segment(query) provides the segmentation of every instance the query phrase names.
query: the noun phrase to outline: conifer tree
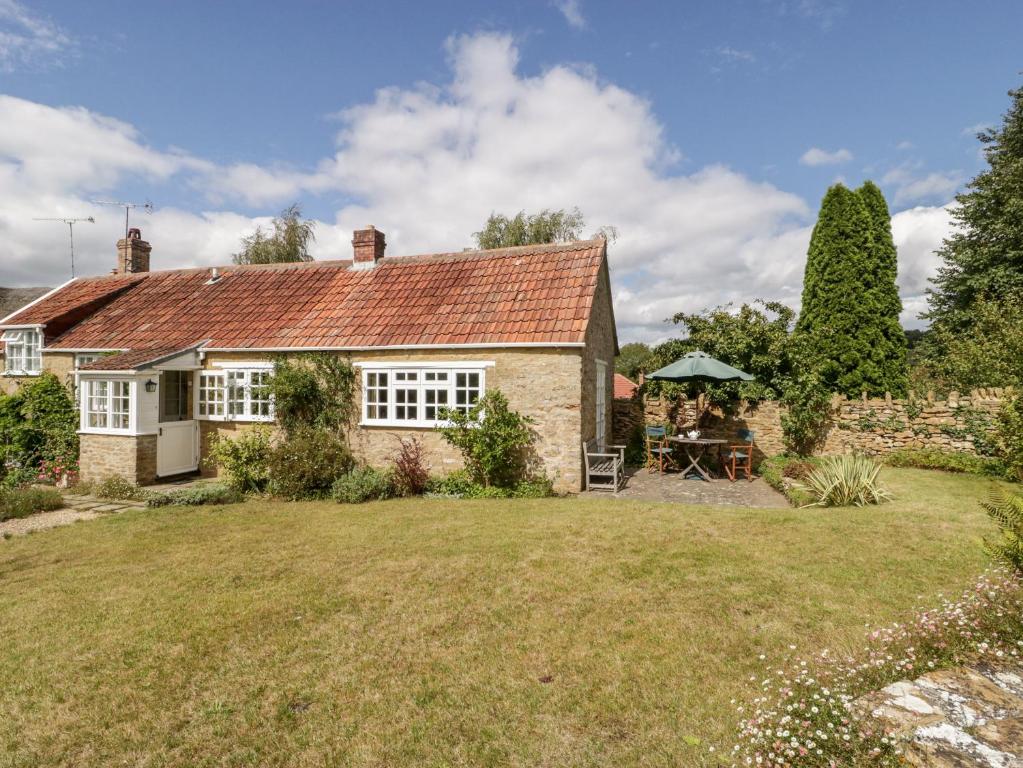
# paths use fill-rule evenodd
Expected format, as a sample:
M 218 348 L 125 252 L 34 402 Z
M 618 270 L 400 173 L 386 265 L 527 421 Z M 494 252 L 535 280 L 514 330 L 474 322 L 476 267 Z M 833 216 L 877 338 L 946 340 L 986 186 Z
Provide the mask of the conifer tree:
M 870 278 L 865 290 L 871 295 L 868 303 L 876 308 L 875 319 L 884 346 L 873 351 L 880 367 L 881 380 L 877 384 L 897 397 L 905 396 L 908 386 L 907 349 L 906 336 L 899 319 L 903 307 L 897 285 L 898 259 L 891 228 L 891 216 L 883 194 L 876 184 L 868 180 L 857 191 L 864 203 L 871 220 L 872 238 L 870 257 L 872 268 L 865 276 Z
M 969 184 L 966 191 L 956 196 L 957 205 L 951 210 L 956 229 L 937 252 L 944 262 L 929 293 L 930 308 L 926 316 L 938 327 L 953 334 L 968 330 L 972 323 L 972 307 L 980 299 L 998 301 L 1023 295 L 1023 88 L 1008 91 L 1012 102 L 1000 126 L 978 133 L 989 168 L 976 176 Z
M 865 390 L 872 395 L 882 395 L 886 388 L 884 378 L 884 337 L 877 319 L 881 309 L 877 292 L 873 290 L 874 274 L 872 218 L 861 196 L 841 184 L 835 184 L 826 192 L 811 239 L 805 273 L 801 312 L 796 327 L 825 387 L 845 395 L 856 396 Z

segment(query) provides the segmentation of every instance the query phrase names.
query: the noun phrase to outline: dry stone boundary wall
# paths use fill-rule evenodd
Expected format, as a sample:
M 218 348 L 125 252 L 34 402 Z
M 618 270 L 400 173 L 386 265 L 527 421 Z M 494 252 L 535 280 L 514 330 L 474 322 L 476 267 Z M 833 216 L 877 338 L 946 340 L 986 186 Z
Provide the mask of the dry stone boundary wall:
M 855 451 L 875 455 L 883 455 L 902 448 L 934 448 L 984 455 L 996 416 L 1003 403 L 1012 397 L 1011 389 L 992 388 L 975 390 L 967 394 L 952 392 L 945 398 L 936 398 L 932 393 L 900 399 L 890 397 L 850 399 L 835 395 L 831 403 L 831 413 L 820 455 L 835 455 Z M 785 407 L 775 400 L 755 404 L 737 403 L 731 409 L 707 408 L 698 400 L 670 400 L 660 397 L 638 396 L 631 400 L 615 400 L 613 421 L 615 442 L 625 442 L 639 424 L 674 424 L 677 430 L 693 429 L 698 411 L 707 410 L 700 429 L 705 437 L 735 439 L 740 429 L 753 430 L 759 451 L 766 457 L 784 452 L 781 419 Z

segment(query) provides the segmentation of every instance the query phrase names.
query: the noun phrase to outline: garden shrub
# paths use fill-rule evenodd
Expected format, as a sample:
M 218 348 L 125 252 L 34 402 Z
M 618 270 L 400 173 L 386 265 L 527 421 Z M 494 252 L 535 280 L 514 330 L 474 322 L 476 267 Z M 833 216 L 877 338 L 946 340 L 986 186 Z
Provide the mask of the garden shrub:
M 510 409 L 506 397 L 497 389 L 487 391 L 467 414 L 457 410 L 446 412 L 450 425 L 440 430 L 445 440 L 461 452 L 465 469 L 474 482 L 486 487 L 512 488 L 530 475 L 534 458 L 532 451 L 535 435 L 531 427 L 533 420 Z
M 273 449 L 271 428 L 263 425 L 258 425 L 232 438 L 216 435 L 212 436 L 209 443 L 209 462 L 224 469 L 229 484 L 242 493 L 253 492 L 260 493 L 266 490 L 270 480 L 270 463 Z
M 859 454 L 846 454 L 844 455 L 825 458 L 804 480 L 798 487 L 813 498 L 813 502 L 807 506 L 833 507 L 838 506 L 863 506 L 871 504 L 880 504 L 890 500 L 891 496 L 881 485 L 879 479 L 881 465 L 869 457 Z
M 193 506 L 230 504 L 244 501 L 244 495 L 235 487 L 226 483 L 205 483 L 193 487 L 176 489 L 165 492 L 149 492 L 146 503 L 151 507 L 159 507 L 171 505 Z
M 996 438 L 998 445 L 998 451 L 1007 467 L 1009 475 L 1015 480 L 1023 482 L 1023 392 L 1004 404 L 999 412 L 996 429 Z
M 46 461 L 53 467 L 60 465 L 62 472 L 76 469 L 79 446 L 78 434 L 78 411 L 70 393 L 55 375 L 45 372 L 39 376 L 21 385 L 17 391 L 9 395 L 0 395 L 0 473 L 20 468 L 37 471 L 41 462 Z
M 11 489 L 21 488 L 33 484 L 37 479 L 37 471 L 27 466 L 14 466 L 8 468 L 6 473 L 3 477 L 0 487 Z
M 392 495 L 392 480 L 390 474 L 367 466 L 355 468 L 338 478 L 333 484 L 331 491 L 332 498 L 339 503 L 357 504 L 373 500 L 385 499 Z
M 0 488 L 0 522 L 10 519 L 21 518 L 38 512 L 58 510 L 65 505 L 61 495 L 56 489 L 27 487 L 14 489 Z
M 796 373 L 783 393 L 782 402 L 786 408 L 781 415 L 781 423 L 783 435 L 783 443 L 787 452 L 800 456 L 810 456 L 823 440 L 830 413 L 830 397 L 820 376 L 812 370 L 803 370 Z
M 269 465 L 269 490 L 273 495 L 292 500 L 320 498 L 328 496 L 335 481 L 350 470 L 355 463 L 343 437 L 327 430 L 304 427 L 295 430 L 286 440 L 279 442 L 272 448 Z
M 277 358 L 274 362 L 274 370 L 268 385 L 274 401 L 275 419 L 287 435 L 310 428 L 317 428 L 342 434 L 351 423 L 355 412 L 355 372 L 349 362 L 333 353 L 307 353 L 299 356 Z
M 485 486 L 474 481 L 465 470 L 457 470 L 444 476 L 431 478 L 428 485 L 428 494 L 438 496 L 469 499 L 490 498 L 544 498 L 554 495 L 552 481 L 544 476 L 533 477 L 529 479 L 523 480 L 511 487 Z
M 400 447 L 392 460 L 393 467 L 391 472 L 394 495 L 402 497 L 421 495 L 425 490 L 429 481 L 429 467 L 425 464 L 423 447 L 421 441 L 417 437 L 399 438 Z
M 93 491 L 96 496 L 103 499 L 118 500 L 144 501 L 146 497 L 146 491 L 134 483 L 119 475 L 110 475 L 96 483 Z
M 985 538 L 985 550 L 996 560 L 1012 569 L 1017 575 L 1023 575 L 1023 494 L 1010 494 L 998 486 L 991 489 L 988 501 L 980 503 L 999 528 L 999 540 L 994 541 Z
M 1001 460 L 988 457 L 982 457 L 970 453 L 933 448 L 902 448 L 883 456 L 884 463 L 893 467 L 907 467 L 940 470 L 950 472 L 976 474 L 1002 478 L 1007 476 L 1007 468 Z
M 820 459 L 788 456 L 774 456 L 765 459 L 759 464 L 758 471 L 766 483 L 783 495 L 794 507 L 801 507 L 812 503 L 814 499 L 800 488 L 796 477 L 791 476 L 794 472 L 803 477 L 810 473 L 804 471 L 806 467 L 813 468 L 820 464 Z
M 426 489 L 428 493 L 432 495 L 452 497 L 465 497 L 471 495 L 474 489 L 479 487 L 464 469 L 459 469 L 444 475 L 430 478 Z

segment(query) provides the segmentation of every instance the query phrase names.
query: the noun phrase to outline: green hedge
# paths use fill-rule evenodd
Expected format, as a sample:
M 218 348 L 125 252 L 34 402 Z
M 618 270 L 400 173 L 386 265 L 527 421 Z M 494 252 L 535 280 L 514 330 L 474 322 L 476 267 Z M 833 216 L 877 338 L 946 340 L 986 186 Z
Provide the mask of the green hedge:
M 1010 480 L 1015 479 L 1003 461 L 996 458 L 978 456 L 970 453 L 932 448 L 904 448 L 890 453 L 883 457 L 883 464 L 894 467 L 906 467 L 939 470 L 950 472 L 975 474 Z

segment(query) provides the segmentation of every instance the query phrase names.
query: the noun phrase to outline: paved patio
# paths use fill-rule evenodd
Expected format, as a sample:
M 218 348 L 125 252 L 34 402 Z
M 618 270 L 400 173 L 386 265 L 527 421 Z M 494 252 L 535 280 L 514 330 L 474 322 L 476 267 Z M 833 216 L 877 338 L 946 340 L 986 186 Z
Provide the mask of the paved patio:
M 685 478 L 679 473 L 666 473 L 662 475 L 655 470 L 644 469 L 628 469 L 625 487 L 617 494 L 618 498 L 623 498 L 685 504 L 720 505 L 756 508 L 782 508 L 790 506 L 785 498 L 758 477 L 752 481 L 740 480 L 733 483 L 725 479 L 707 481 Z M 589 491 L 582 496 L 612 496 L 609 491 Z

